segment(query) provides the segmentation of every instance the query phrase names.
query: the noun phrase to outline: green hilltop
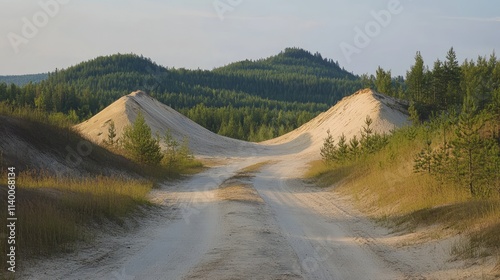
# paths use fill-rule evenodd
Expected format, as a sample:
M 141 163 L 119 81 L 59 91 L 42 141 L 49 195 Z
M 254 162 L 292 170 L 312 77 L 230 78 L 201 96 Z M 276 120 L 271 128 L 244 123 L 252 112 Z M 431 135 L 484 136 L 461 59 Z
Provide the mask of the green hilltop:
M 26 105 L 48 111 L 55 111 L 70 115 L 76 121 L 81 121 L 89 118 L 119 98 L 137 89 L 144 90 L 157 99 L 179 111 L 213 132 L 239 139 L 254 141 L 260 141 L 281 135 L 298 127 L 346 96 L 351 94 L 361 87 L 360 79 L 342 68 L 331 60 L 325 59 L 318 53 L 314 54 L 298 48 L 288 48 L 277 55 L 255 61 L 242 61 L 212 70 L 191 70 L 170 68 L 158 65 L 150 59 L 134 54 L 118 54 L 99 57 L 68 68 L 50 73 L 47 79 L 35 85 L 29 85 L 15 90 L 16 95 L 6 93 L 11 89 L 5 84 L 0 86 L 0 101 L 5 100 L 18 105 Z

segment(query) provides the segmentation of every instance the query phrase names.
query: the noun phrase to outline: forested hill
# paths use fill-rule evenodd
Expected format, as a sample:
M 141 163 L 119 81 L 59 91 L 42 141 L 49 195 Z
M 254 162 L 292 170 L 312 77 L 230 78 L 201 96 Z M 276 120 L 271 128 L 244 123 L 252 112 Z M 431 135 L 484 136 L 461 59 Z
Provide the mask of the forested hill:
M 182 93 L 198 100 L 181 104 L 173 100 L 169 100 L 172 106 L 177 107 L 191 106 L 200 102 L 199 95 L 208 95 L 202 90 L 207 89 L 245 93 L 266 99 L 291 102 L 316 103 L 326 104 L 330 106 L 334 104 L 343 97 L 359 89 L 360 85 L 359 79 L 350 73 L 342 69 L 335 63 L 322 58 L 319 54 L 313 55 L 305 50 L 290 48 L 276 56 L 256 61 L 242 61 L 209 71 L 203 70 L 170 69 L 158 65 L 147 58 L 130 54 L 121 54 L 96 58 L 50 76 L 49 83 L 58 84 L 62 83 L 76 86 L 81 89 L 86 88 L 94 92 L 101 90 L 110 91 L 124 90 L 128 91 L 132 88 L 140 88 L 153 94 L 172 93 Z M 204 100 L 205 105 L 230 105 L 225 95 L 214 100 Z
M 334 60 L 323 59 L 319 53 L 313 55 L 309 52 L 299 48 L 289 48 L 275 56 L 255 61 L 246 60 L 230 64 L 212 71 L 214 73 L 240 81 L 234 85 L 235 89 L 278 100 L 304 102 L 315 102 L 333 105 L 342 97 L 351 94 L 361 86 L 357 77 L 343 69 Z
M 223 67 L 214 69 L 214 72 L 230 74 L 240 73 L 244 75 L 252 75 L 260 77 L 267 76 L 281 77 L 288 76 L 299 78 L 299 76 L 312 76 L 313 78 L 342 79 L 355 80 L 356 76 L 342 68 L 335 62 L 331 59 L 323 58 L 320 53 L 313 54 L 305 50 L 298 48 L 288 48 L 276 55 L 265 59 L 261 59 L 254 61 L 247 60 L 233 63 Z
M 49 111 L 61 112 L 79 120 L 87 119 L 120 97 L 138 89 L 145 91 L 162 102 L 181 112 L 212 131 L 228 136 L 248 140 L 258 141 L 277 136 L 298 127 L 345 96 L 350 94 L 361 88 L 361 82 L 359 78 L 344 70 L 337 63 L 301 49 L 289 48 L 275 56 L 255 61 L 242 61 L 209 71 L 168 68 L 159 65 L 147 58 L 132 54 L 119 54 L 97 58 L 50 74 L 48 79 L 38 84 L 29 84 L 20 88 L 0 84 L 0 101 L 4 100 L 17 105 L 26 105 Z

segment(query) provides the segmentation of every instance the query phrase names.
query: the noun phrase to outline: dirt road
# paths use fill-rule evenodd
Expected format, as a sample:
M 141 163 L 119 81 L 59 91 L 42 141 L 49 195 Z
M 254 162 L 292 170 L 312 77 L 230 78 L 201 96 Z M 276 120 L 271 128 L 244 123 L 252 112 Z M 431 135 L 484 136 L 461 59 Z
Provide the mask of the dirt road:
M 257 158 L 233 160 L 225 165 L 212 168 L 187 180 L 169 183 L 151 193 L 151 201 L 163 206 L 156 217 L 137 221 L 138 226 L 126 235 L 109 233 L 99 237 L 97 246 L 88 247 L 63 257 L 44 261 L 26 270 L 22 278 L 29 279 L 114 279 L 118 280 L 149 279 L 454 279 L 453 275 L 462 275 L 457 279 L 474 279 L 473 274 L 463 274 L 457 266 L 448 262 L 450 241 L 435 241 L 420 247 L 403 246 L 400 235 L 390 233 L 355 211 L 345 199 L 340 197 L 330 189 L 321 189 L 308 184 L 299 178 L 305 164 L 286 156 L 281 158 Z M 268 160 L 266 164 L 252 171 L 242 171 L 245 167 Z

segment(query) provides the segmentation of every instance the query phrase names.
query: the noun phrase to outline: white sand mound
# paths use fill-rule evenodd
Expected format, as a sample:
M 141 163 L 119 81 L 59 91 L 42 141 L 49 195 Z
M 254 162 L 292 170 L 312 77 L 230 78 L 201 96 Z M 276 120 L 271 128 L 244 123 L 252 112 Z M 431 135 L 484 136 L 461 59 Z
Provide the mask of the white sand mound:
M 257 144 L 233 139 L 218 135 L 207 130 L 171 108 L 163 104 L 141 91 L 137 91 L 121 98 L 90 119 L 76 126 L 80 132 L 96 143 L 100 143 L 107 138 L 109 123 L 114 121 L 118 137 L 122 135 L 124 127 L 132 123 L 135 119 L 139 111 L 142 111 L 146 121 L 154 133 L 158 132 L 162 137 L 168 129 L 179 141 L 186 137 L 189 141 L 190 147 L 196 155 L 205 156 L 227 156 L 244 157 L 262 155 L 300 154 L 309 156 L 313 159 L 319 157 L 319 150 L 329 129 L 334 137 L 338 138 L 343 133 L 349 139 L 355 135 L 359 136 L 366 117 L 370 116 L 373 120 L 372 126 L 375 132 L 382 133 L 387 133 L 392 129 L 399 127 L 407 123 L 407 116 L 403 107 L 397 100 L 366 89 L 343 99 L 333 107 L 297 129 L 280 137 Z
M 116 133 L 120 138 L 125 127 L 135 121 L 137 114 L 141 111 L 147 123 L 150 127 L 153 133 L 159 133 L 160 137 L 164 136 L 168 129 L 176 139 L 181 142 L 184 137 L 188 139 L 190 148 L 196 155 L 207 156 L 247 156 L 256 155 L 263 148 L 256 144 L 233 139 L 218 135 L 202 127 L 173 109 L 159 102 L 142 91 L 136 91 L 126 96 L 122 97 L 110 105 L 90 119 L 74 127 L 93 142 L 100 143 L 107 139 L 109 124 L 112 120 L 115 124 Z
M 343 133 L 349 141 L 355 135 L 360 138 L 360 132 L 365 123 L 366 116 L 369 116 L 373 121 L 371 126 L 374 132 L 381 133 L 389 133 L 392 129 L 400 127 L 408 123 L 408 116 L 403 104 L 399 101 L 393 98 L 377 93 L 370 89 L 365 89 L 357 92 L 350 96 L 344 98 L 331 108 L 297 129 L 284 135 L 261 143 L 265 145 L 273 145 L 285 150 L 299 150 L 303 153 L 320 155 L 318 154 L 329 129 L 336 142 Z

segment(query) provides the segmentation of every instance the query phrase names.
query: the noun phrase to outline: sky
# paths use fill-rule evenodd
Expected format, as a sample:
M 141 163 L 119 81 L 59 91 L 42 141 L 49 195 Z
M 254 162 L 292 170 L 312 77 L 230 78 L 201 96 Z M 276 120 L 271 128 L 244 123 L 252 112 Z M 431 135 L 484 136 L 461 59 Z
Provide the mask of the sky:
M 378 66 L 391 71 L 393 75 L 404 75 L 414 61 L 415 52 L 420 51 L 426 64 L 431 67 L 436 59 L 444 59 L 449 48 L 453 46 L 460 61 L 500 52 L 500 1 L 486 0 L 322 0 L 199 0 L 195 1 L 177 0 L 40 0 L 36 1 L 0 0 L 0 75 L 12 75 L 48 72 L 69 67 L 99 56 L 120 53 L 134 53 L 148 57 L 162 66 L 192 69 L 212 69 L 240 60 L 265 58 L 276 54 L 288 47 L 299 47 L 339 62 L 342 67 L 355 74 L 374 74 Z

